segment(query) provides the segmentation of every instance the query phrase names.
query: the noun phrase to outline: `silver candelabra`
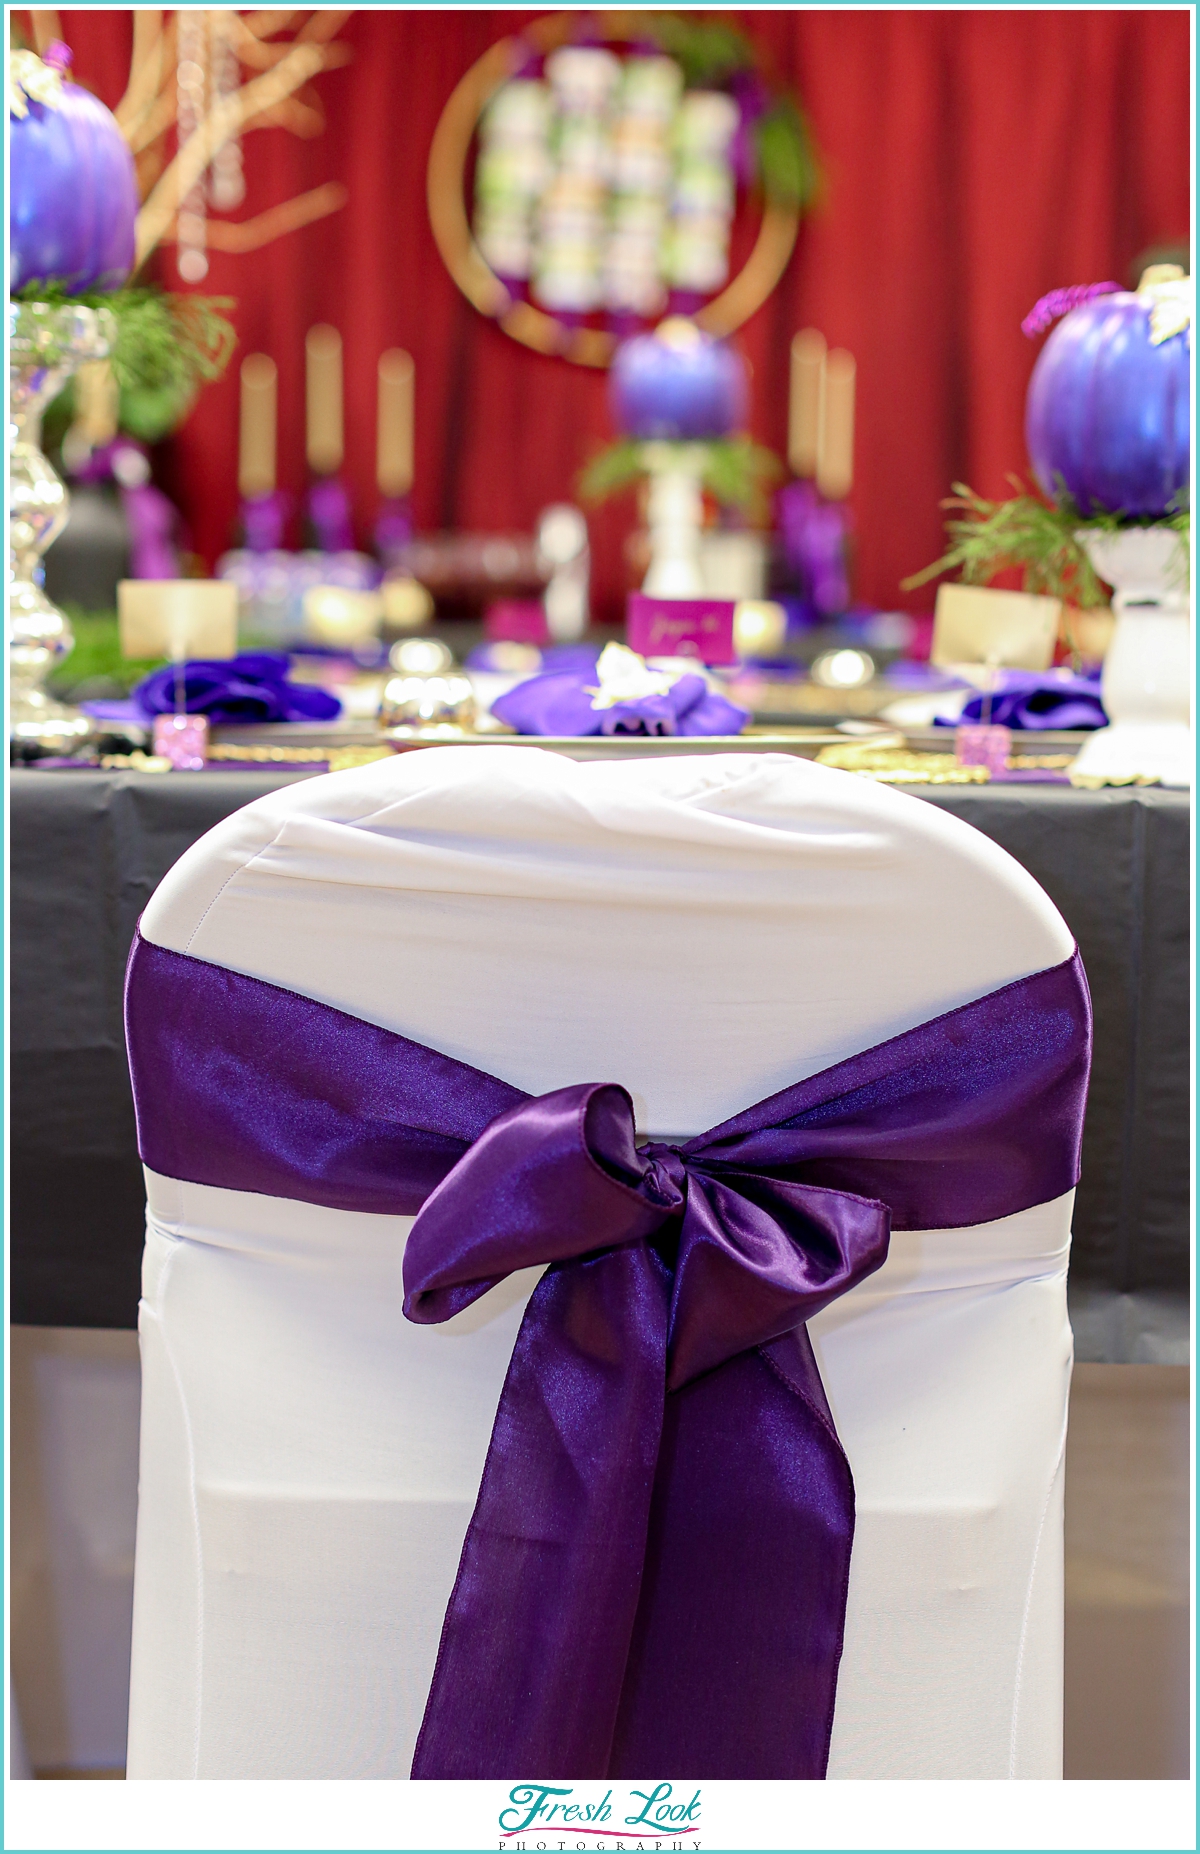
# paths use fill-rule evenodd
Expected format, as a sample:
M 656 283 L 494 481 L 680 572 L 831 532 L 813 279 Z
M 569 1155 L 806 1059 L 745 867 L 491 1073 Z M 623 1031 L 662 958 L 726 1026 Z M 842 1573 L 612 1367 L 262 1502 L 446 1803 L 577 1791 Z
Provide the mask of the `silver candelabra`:
M 10 350 L 8 640 L 10 675 L 10 740 L 20 756 L 69 751 L 83 742 L 91 728 L 86 716 L 54 699 L 42 686 L 47 675 L 68 655 L 74 643 L 67 617 L 44 595 L 41 557 L 66 524 L 69 492 L 40 449 L 43 410 L 82 363 L 107 357 L 115 340 L 116 324 L 110 310 L 35 302 L 9 304 Z

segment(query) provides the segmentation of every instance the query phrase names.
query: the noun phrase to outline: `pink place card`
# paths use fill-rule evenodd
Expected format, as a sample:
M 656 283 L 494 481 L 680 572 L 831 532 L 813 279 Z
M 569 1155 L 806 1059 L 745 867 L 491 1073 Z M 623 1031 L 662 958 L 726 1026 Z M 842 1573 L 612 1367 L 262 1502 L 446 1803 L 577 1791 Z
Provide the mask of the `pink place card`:
M 673 599 L 636 592 L 629 594 L 627 609 L 627 642 L 633 650 L 647 657 L 693 656 L 708 664 L 717 665 L 735 662 L 734 633 L 735 600 L 711 598 Z

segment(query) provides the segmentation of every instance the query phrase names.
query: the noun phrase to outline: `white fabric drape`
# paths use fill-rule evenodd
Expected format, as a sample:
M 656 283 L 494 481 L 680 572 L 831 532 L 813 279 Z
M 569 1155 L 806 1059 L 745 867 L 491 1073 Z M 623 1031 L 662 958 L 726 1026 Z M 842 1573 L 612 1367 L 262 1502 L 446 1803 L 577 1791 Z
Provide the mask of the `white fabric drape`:
M 9 1776 L 11 1780 L 30 1780 L 33 1774 L 26 1749 L 20 1714 L 10 1676 L 9 1689 Z
M 300 991 L 425 1042 L 536 1093 L 581 1080 L 621 1080 L 648 1136 L 686 1136 L 847 1055 L 1071 955 L 1067 928 L 1032 878 L 987 839 L 922 801 L 787 756 L 724 756 L 582 764 L 531 748 L 428 751 L 277 792 L 216 827 L 167 876 L 142 921 L 147 939 Z M 129 1753 L 130 1777 L 405 1777 L 501 1384 L 532 1276 L 514 1279 L 446 1327 L 412 1327 L 400 1314 L 405 1219 L 333 1211 L 152 1176 L 142 1312 L 143 1426 Z M 820 1317 L 811 1330 L 832 1408 L 856 1477 L 858 1520 L 830 1777 L 1051 1777 L 1061 1774 L 1061 1464 L 1070 1355 L 1064 1288 L 1071 1195 L 988 1226 L 895 1236 L 887 1267 Z

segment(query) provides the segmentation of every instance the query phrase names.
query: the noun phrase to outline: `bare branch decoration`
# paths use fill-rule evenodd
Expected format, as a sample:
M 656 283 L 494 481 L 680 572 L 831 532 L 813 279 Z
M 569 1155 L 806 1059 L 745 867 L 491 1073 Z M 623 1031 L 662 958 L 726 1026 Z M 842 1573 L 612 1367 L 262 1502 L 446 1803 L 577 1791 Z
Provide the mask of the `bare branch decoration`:
M 294 25 L 301 15 L 293 11 L 270 11 L 244 16 L 235 13 L 234 45 L 240 64 L 260 73 L 212 106 L 163 170 L 148 152 L 176 120 L 176 35 L 174 17 L 165 26 L 161 10 L 135 12 L 133 57 L 129 83 L 116 115 L 134 155 L 152 161 L 153 180 L 136 222 L 136 263 L 141 266 L 158 243 L 172 236 L 180 207 L 226 141 L 250 129 L 277 125 L 303 137 L 321 133 L 324 120 L 317 94 L 297 95 L 321 72 L 347 63 L 353 52 L 334 37 L 349 16 L 346 10 L 322 9 L 311 13 L 291 39 L 269 45 L 266 40 Z M 209 221 L 209 241 L 215 249 L 248 250 L 342 206 L 345 189 L 322 187 L 240 225 Z
M 340 209 L 348 197 L 347 190 L 341 183 L 331 182 L 291 199 L 248 220 L 235 223 L 217 220 L 208 221 L 205 240 L 211 249 L 238 254 L 257 249 L 283 235 Z M 173 229 L 161 242 L 167 242 L 173 234 Z
M 136 10 L 133 15 L 133 48 L 129 80 L 125 93 L 114 112 L 117 121 L 128 141 L 131 132 L 139 127 L 157 100 L 162 79 L 166 38 L 162 9 Z

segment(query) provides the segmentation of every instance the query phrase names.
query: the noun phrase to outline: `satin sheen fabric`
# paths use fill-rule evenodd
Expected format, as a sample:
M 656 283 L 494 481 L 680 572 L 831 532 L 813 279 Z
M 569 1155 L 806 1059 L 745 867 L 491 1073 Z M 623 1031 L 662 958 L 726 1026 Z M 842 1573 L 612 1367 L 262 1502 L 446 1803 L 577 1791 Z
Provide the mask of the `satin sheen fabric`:
M 619 1086 L 583 1085 L 531 1099 L 430 1049 L 283 990 L 138 940 L 131 952 L 125 1014 L 142 1155 L 155 1168 L 198 1183 L 224 1181 L 348 1209 L 411 1210 L 445 1169 L 419 1211 L 405 1258 L 407 1317 L 434 1324 L 452 1318 L 519 1267 L 551 1262 L 521 1327 L 446 1622 L 413 1776 L 481 1778 L 532 1768 L 554 1777 L 623 1776 L 658 1767 L 740 1778 L 823 1778 L 828 1757 L 853 1529 L 853 1488 L 802 1324 L 883 1264 L 891 1227 L 981 1222 L 1053 1198 L 1076 1183 L 1090 1048 L 1090 1008 L 1078 956 L 805 1081 L 686 1144 L 636 1146 L 631 1099 Z
M 675 1146 L 781 1085 L 1069 955 L 1070 938 L 1034 884 L 993 846 L 904 796 L 774 755 L 583 767 L 533 749 L 448 750 L 293 788 L 219 826 L 165 881 L 143 922 L 148 939 L 287 985 L 417 1038 L 443 1023 L 454 1054 L 538 1094 L 592 1072 L 630 1079 L 640 1126 Z M 435 1328 L 406 1325 L 399 1308 L 407 1216 L 319 1207 L 257 1191 L 183 1183 L 152 1170 L 143 1331 L 146 1389 L 130 1769 L 136 1775 L 404 1775 L 429 1686 L 437 1642 L 532 1270 Z M 858 1490 L 858 1522 L 830 1775 L 1055 1775 L 1057 1460 L 1068 1354 L 1062 1290 L 1069 1194 L 971 1231 L 897 1231 L 885 1266 L 812 1321 L 813 1344 Z M 700 994 L 709 1049 L 701 1062 L 690 1038 Z

